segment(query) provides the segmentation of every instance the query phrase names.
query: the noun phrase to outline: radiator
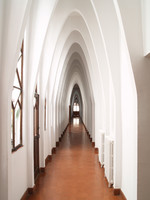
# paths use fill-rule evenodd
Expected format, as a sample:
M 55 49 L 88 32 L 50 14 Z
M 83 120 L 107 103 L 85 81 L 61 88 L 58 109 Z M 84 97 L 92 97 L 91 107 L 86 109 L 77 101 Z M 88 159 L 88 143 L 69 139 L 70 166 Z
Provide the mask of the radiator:
M 114 143 L 113 139 L 108 136 L 106 136 L 105 139 L 105 175 L 108 181 L 108 185 L 110 188 L 113 184 L 114 182 Z

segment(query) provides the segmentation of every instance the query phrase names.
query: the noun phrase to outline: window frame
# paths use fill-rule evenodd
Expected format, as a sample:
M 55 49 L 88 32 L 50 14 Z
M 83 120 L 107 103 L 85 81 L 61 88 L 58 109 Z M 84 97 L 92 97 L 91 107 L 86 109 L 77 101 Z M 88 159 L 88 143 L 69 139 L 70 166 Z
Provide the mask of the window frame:
M 16 69 L 15 76 L 16 78 L 16 75 L 20 86 L 21 87 L 18 87 L 14 85 L 13 84 L 13 89 L 21 90 L 20 91 L 20 93 L 15 104 L 15 107 L 12 100 L 11 101 L 11 105 L 12 113 L 11 111 L 12 118 L 11 122 L 12 128 L 12 134 L 11 132 L 12 136 L 11 142 L 12 144 L 12 152 L 14 152 L 18 150 L 19 148 L 23 146 L 23 65 L 24 53 L 23 48 L 24 50 L 24 43 L 22 40 L 21 50 L 20 48 L 21 56 L 20 54 L 18 60 L 17 65 L 21 58 L 21 72 L 19 76 L 18 66 Z M 16 135 L 15 124 L 16 121 L 15 116 L 15 110 L 17 106 L 18 103 L 20 110 L 20 134 L 17 134 L 20 136 L 19 140 L 20 140 L 19 144 L 15 145 L 15 139 Z

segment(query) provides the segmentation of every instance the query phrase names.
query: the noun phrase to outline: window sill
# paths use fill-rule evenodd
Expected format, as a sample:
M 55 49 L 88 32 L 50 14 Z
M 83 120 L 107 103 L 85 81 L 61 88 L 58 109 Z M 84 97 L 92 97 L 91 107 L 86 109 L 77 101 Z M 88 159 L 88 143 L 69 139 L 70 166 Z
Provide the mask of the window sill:
M 18 145 L 12 149 L 12 153 L 16 152 L 18 150 L 24 146 L 21 144 L 20 144 Z

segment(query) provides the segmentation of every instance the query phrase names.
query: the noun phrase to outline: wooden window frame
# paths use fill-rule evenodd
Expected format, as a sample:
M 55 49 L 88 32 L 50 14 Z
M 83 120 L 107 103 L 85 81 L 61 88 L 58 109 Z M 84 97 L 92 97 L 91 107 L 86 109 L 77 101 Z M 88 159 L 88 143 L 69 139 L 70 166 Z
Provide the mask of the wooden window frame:
M 15 86 L 13 86 L 13 89 L 17 89 L 20 90 L 20 95 L 19 95 L 17 100 L 15 106 L 13 105 L 13 101 L 11 101 L 12 116 L 12 133 L 13 131 L 12 137 L 13 135 L 12 140 L 12 152 L 14 152 L 18 150 L 19 148 L 23 146 L 22 130 L 23 120 L 23 59 L 24 57 L 23 52 L 24 54 L 23 50 L 24 44 L 22 41 L 21 51 L 20 49 L 21 53 L 20 57 L 19 55 L 18 62 L 21 58 L 21 78 L 19 75 L 18 68 L 16 68 L 16 72 L 15 77 L 16 75 L 20 86 L 20 88 Z M 18 104 L 20 108 L 20 143 L 17 145 L 15 145 L 15 109 L 17 105 Z M 20 97 L 20 101 L 19 99 Z

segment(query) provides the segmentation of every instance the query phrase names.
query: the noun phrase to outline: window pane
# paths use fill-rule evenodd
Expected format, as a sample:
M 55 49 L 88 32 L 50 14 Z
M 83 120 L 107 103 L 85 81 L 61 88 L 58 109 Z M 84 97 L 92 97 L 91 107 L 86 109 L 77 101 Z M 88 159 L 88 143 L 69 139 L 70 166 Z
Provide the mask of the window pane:
M 16 147 L 19 143 L 20 145 L 20 108 L 18 104 L 19 103 L 17 103 L 15 111 L 15 145 Z
M 17 65 L 17 67 L 20 79 L 21 79 L 21 65 L 22 57 L 21 57 L 18 62 Z
M 13 109 L 11 109 L 11 143 L 13 149 Z
M 79 111 L 79 105 L 76 106 L 76 111 Z
M 13 86 L 15 86 L 19 88 L 20 88 L 20 86 L 17 75 L 16 73 L 15 76 Z
M 20 57 L 18 57 L 19 59 L 22 54 L 21 50 L 20 49 L 19 56 Z
M 21 91 L 19 89 L 13 88 L 12 95 L 12 101 L 14 106 L 15 106 L 18 99 Z
M 73 110 L 74 111 L 76 111 L 76 105 L 74 103 Z

